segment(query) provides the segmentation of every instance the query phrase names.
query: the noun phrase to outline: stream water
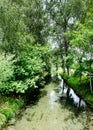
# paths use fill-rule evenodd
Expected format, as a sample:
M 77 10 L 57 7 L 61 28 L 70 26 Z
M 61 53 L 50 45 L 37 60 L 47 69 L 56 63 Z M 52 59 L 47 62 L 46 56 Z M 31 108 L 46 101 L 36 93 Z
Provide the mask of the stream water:
M 68 103 L 67 98 L 64 94 L 66 93 L 67 89 L 65 86 L 64 91 L 65 92 L 60 91 L 60 86 L 58 88 L 58 85 L 52 82 L 51 83 L 47 85 L 42 89 L 41 88 L 41 93 L 40 98 L 36 104 L 27 106 L 25 110 L 22 113 L 22 114 L 21 118 L 17 119 L 15 125 L 10 125 L 3 129 L 4 130 L 87 130 L 86 125 L 87 127 L 87 119 L 88 121 L 87 112 L 83 109 L 77 108 L 77 107 L 73 105 Z M 73 96 L 74 91 L 70 90 L 70 96 L 73 97 L 72 94 Z M 83 105 L 79 105 L 85 107 L 85 104 L 82 99 L 81 104 Z M 77 98 L 79 102 L 79 99 L 74 95 L 75 97 L 75 101 Z M 62 96 L 61 98 L 62 92 L 64 96 Z M 61 83 L 60 85 L 63 83 L 61 81 Z

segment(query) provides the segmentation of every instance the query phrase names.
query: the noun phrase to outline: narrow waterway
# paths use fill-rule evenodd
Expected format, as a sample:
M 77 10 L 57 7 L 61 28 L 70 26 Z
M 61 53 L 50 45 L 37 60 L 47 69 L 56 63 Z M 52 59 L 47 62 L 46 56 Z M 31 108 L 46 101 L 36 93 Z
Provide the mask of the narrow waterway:
M 16 121 L 15 125 L 6 126 L 8 127 L 3 129 L 4 130 L 87 130 L 86 125 L 87 127 L 87 120 L 88 120 L 86 111 L 84 110 L 83 109 L 80 113 L 79 110 L 79 109 L 75 111 L 72 106 L 66 105 L 62 99 L 60 104 L 60 98 L 59 94 L 60 94 L 58 89 L 58 85 L 54 83 L 51 83 L 47 85 L 41 91 L 41 96 L 37 103 L 33 105 L 29 105 L 22 113 L 22 117 Z

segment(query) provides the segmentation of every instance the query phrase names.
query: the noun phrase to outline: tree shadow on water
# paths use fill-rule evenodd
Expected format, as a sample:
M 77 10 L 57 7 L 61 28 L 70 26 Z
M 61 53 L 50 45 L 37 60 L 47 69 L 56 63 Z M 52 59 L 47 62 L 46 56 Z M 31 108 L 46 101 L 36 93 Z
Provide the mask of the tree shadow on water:
M 31 92 L 32 93 L 27 94 L 26 99 L 26 105 L 37 105 L 37 104 L 40 99 L 41 98 L 42 98 L 47 95 L 47 91 L 46 90 L 36 89 Z
M 69 97 L 61 97 L 59 100 L 60 103 L 62 108 L 68 109 L 69 111 L 73 112 L 74 116 L 77 117 L 86 109 L 83 107 L 79 107 L 77 103 L 75 103 L 73 99 Z
M 47 91 L 46 90 L 42 90 L 44 91 L 41 91 L 40 96 L 42 98 L 47 95 Z

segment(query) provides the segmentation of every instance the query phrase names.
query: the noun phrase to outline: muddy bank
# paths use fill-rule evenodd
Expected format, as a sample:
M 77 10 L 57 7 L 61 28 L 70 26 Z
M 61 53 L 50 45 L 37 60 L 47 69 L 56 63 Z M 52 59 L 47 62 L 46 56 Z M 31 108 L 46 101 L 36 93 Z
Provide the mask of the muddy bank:
M 54 83 L 47 84 L 45 88 L 40 91 L 42 91 L 40 100 L 34 105 L 31 105 L 27 107 L 25 111 L 22 112 L 22 117 L 16 121 L 15 125 L 11 125 L 3 129 L 4 130 L 76 130 L 74 129 L 81 130 L 88 130 L 88 116 L 87 112 L 82 110 L 81 112 L 77 111 L 77 115 L 73 110 L 72 108 L 67 106 L 63 103 L 60 104 L 59 92 L 57 90 L 56 92 L 58 85 Z

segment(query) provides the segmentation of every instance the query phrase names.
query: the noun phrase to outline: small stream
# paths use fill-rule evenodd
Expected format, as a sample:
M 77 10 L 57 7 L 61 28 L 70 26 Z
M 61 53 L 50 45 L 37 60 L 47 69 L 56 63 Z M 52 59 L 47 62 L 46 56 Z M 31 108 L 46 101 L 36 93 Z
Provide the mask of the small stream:
M 87 124 L 88 118 L 86 110 L 85 111 L 86 106 L 85 102 L 76 95 L 72 89 L 70 89 L 69 94 L 70 99 L 69 97 L 68 99 L 67 93 L 68 89 L 66 85 L 64 85 L 64 90 L 63 87 L 63 82 L 62 80 L 58 86 L 57 84 L 52 82 L 44 87 L 41 91 L 40 100 L 39 98 L 38 102 L 33 105 L 31 105 L 27 106 L 25 110 L 22 113 L 22 114 L 21 118 L 17 119 L 15 125 L 10 125 L 3 129 L 4 130 L 88 130 L 87 128 Z M 82 107 L 83 107 L 83 109 L 79 108 Z M 75 105 L 73 105 L 74 102 Z M 69 102 L 68 100 L 69 98 Z M 73 103 L 71 103 L 72 101 Z

